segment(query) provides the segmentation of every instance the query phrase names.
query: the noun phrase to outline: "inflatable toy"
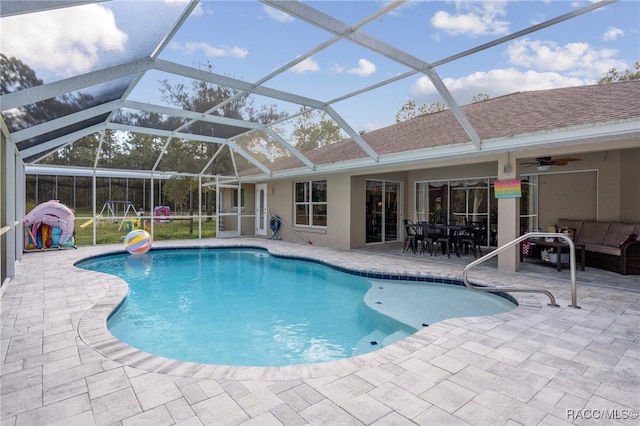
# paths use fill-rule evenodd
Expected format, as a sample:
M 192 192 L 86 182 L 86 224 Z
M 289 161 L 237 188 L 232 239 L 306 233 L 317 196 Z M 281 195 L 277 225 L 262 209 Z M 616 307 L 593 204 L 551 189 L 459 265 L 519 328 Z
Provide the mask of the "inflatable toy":
M 63 204 L 56 200 L 51 200 L 38 205 L 25 216 L 23 220 L 24 224 L 31 227 L 32 234 L 37 238 L 36 243 L 39 249 L 47 246 L 47 240 L 51 238 L 51 242 L 49 242 L 49 247 L 56 245 L 51 233 L 51 228 L 60 228 L 59 236 L 56 232 L 56 240 L 61 243 L 65 242 L 73 236 L 75 216 L 73 211 Z M 43 228 L 44 224 L 48 226 Z
M 140 229 L 129 232 L 125 237 L 124 243 L 128 252 L 132 254 L 143 254 L 149 251 L 152 245 L 152 240 L 151 236 L 147 231 Z

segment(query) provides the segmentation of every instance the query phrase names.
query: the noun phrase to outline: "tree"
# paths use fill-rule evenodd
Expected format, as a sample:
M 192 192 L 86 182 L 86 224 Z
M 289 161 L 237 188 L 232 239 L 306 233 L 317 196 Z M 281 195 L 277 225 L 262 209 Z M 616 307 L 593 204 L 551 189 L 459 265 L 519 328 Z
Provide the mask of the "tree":
M 489 99 L 490 98 L 488 94 L 480 93 L 478 94 L 473 96 L 472 101 L 472 103 L 475 103 L 484 101 Z
M 198 180 L 193 178 L 182 176 L 178 176 L 165 180 L 162 187 L 164 196 L 173 203 L 173 210 L 179 212 L 186 212 L 193 208 L 191 197 L 192 193 L 198 194 Z
M 443 103 L 439 102 L 435 102 L 429 105 L 423 104 L 418 107 L 414 100 L 408 100 L 400 109 L 396 114 L 396 121 L 397 123 L 411 119 L 419 116 L 437 112 L 443 111 L 447 108 Z
M 325 111 L 317 110 L 307 110 L 306 112 L 302 106 L 299 111 L 305 111 L 297 117 L 292 136 L 293 143 L 300 152 L 305 152 L 331 144 L 345 138 L 340 126 L 333 120 L 328 115 Z
M 0 87 L 0 94 L 4 95 L 5 94 L 37 86 L 43 84 L 42 80 L 38 79 L 34 70 L 15 57 L 8 58 L 5 54 L 0 53 L 0 68 L 1 72 Z
M 3 112 L 7 126 L 11 132 L 17 131 L 94 106 L 96 102 L 92 96 L 78 92 L 63 95 Z M 0 93 L 4 94 L 18 91 L 41 85 L 43 81 L 38 78 L 34 70 L 20 60 L 14 57 L 10 58 L 0 53 Z
M 635 80 L 640 79 L 640 62 L 636 61 L 634 65 L 635 72 L 627 68 L 624 73 L 617 70 L 615 67 L 608 70 L 598 82 L 600 84 L 604 83 L 608 83 L 620 81 Z
M 408 100 L 400 109 L 396 114 L 396 123 L 402 122 L 419 116 L 443 111 L 447 109 L 446 105 L 440 102 L 435 102 L 429 105 L 423 104 L 418 107 L 414 100 Z M 490 98 L 488 94 L 480 93 L 472 97 L 472 103 L 483 101 Z

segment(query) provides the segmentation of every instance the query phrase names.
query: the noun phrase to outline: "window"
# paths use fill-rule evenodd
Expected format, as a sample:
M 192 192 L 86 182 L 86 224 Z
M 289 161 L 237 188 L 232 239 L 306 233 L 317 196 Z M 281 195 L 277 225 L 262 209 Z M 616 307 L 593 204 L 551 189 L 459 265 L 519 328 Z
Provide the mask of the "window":
M 326 180 L 321 180 L 317 181 L 295 182 L 295 203 L 294 226 L 327 227 L 327 184 Z
M 234 189 L 233 192 L 233 199 L 232 204 L 233 208 L 237 209 L 238 207 L 238 189 Z M 241 188 L 240 196 L 241 200 L 241 202 L 240 200 L 241 206 L 239 207 L 244 208 L 245 206 L 245 193 L 244 188 Z
M 444 223 L 453 222 L 460 224 L 467 222 L 479 223 L 484 231 L 482 245 L 497 246 L 497 201 L 494 190 L 495 177 L 485 178 L 434 181 L 416 182 L 414 217 L 419 221 L 440 222 Z M 538 180 L 536 175 L 522 177 L 521 183 L 522 193 L 521 201 L 520 222 L 521 233 L 530 232 L 538 227 Z

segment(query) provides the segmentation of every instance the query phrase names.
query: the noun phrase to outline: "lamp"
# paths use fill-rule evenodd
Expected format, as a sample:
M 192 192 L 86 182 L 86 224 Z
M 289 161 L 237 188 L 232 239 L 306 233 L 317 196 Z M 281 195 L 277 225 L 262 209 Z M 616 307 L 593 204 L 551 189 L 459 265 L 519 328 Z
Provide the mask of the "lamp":
M 536 166 L 537 170 L 542 172 L 550 170 L 551 166 L 552 165 L 546 164 L 540 164 Z

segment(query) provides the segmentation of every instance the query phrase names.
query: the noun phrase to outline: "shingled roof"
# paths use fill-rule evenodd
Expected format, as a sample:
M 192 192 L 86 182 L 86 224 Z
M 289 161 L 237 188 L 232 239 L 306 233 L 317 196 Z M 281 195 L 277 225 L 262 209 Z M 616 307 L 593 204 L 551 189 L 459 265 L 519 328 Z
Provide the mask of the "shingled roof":
M 640 120 L 640 80 L 515 93 L 463 106 L 463 111 L 483 141 L 505 138 L 517 138 L 537 133 L 541 133 L 580 126 L 585 126 L 629 120 Z M 363 139 L 381 156 L 454 145 L 472 145 L 471 141 L 450 110 L 446 110 L 421 116 L 364 134 Z M 368 155 L 350 138 L 303 154 L 317 166 L 351 160 L 366 159 Z M 268 166 L 272 171 L 281 171 L 305 166 L 294 157 L 276 160 Z M 258 173 L 257 168 L 245 171 L 245 176 Z

